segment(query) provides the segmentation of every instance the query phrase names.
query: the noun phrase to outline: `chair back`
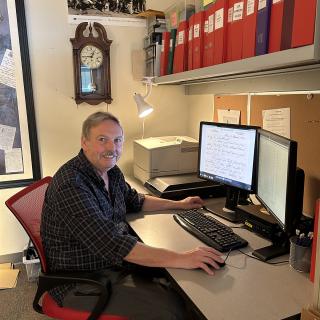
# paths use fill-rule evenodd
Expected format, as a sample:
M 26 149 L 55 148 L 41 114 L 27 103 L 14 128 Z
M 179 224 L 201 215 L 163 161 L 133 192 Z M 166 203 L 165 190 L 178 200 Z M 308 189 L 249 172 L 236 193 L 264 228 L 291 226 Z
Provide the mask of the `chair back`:
M 46 177 L 28 186 L 11 197 L 5 202 L 6 205 L 9 209 L 15 216 L 23 227 L 27 233 L 35 247 L 40 259 L 42 271 L 44 273 L 47 271 L 47 267 L 40 232 L 41 217 L 45 194 L 52 177 Z

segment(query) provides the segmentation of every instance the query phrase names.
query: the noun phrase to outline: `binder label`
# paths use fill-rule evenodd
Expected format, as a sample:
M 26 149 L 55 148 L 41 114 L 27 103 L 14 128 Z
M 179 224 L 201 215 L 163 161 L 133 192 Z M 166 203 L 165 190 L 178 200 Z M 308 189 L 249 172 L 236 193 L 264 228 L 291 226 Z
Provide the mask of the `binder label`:
M 233 7 L 230 7 L 228 10 L 228 23 L 231 23 L 233 20 Z
M 220 8 L 222 9 L 217 10 L 215 14 L 215 30 L 222 28 L 223 28 L 224 23 L 223 19 L 224 21 L 224 8 Z
M 200 24 L 195 24 L 194 27 L 194 38 L 196 38 L 200 37 Z
M 275 4 L 283 1 L 284 0 L 273 0 L 272 4 Z
M 178 43 L 176 44 L 180 45 L 184 43 L 184 31 L 180 31 L 178 34 Z
M 214 30 L 214 14 L 213 14 L 209 16 L 208 19 L 208 33 L 212 33 Z
M 193 28 L 192 25 L 189 29 L 189 32 L 188 41 L 192 41 L 193 37 Z
M 267 5 L 267 0 L 259 0 L 258 5 L 258 10 L 260 10 L 264 9 Z
M 233 21 L 235 21 L 242 20 L 243 16 L 243 11 L 244 5 L 243 1 L 241 2 L 239 2 L 234 4 L 233 15 Z
M 208 20 L 206 20 L 204 26 L 204 33 L 208 33 L 208 22 L 209 24 Z
M 170 49 L 173 48 L 173 39 L 170 39 Z
M 164 51 L 165 42 L 164 39 L 162 39 L 161 52 L 165 52 Z
M 255 0 L 248 0 L 247 5 L 247 10 L 246 15 L 248 16 L 254 13 L 255 5 Z

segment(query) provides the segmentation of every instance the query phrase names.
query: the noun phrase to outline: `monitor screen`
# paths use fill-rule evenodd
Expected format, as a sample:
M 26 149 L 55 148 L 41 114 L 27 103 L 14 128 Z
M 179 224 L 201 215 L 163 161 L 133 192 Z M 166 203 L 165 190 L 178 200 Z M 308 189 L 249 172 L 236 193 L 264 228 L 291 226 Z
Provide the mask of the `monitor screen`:
M 200 178 L 220 183 L 226 186 L 226 199 L 221 199 L 220 203 L 216 202 L 210 209 L 206 204 L 206 208 L 213 213 L 233 222 L 241 222 L 240 218 L 235 209 L 238 204 L 246 204 L 248 193 L 255 190 L 255 166 L 257 131 L 257 127 L 209 122 L 200 122 L 199 152 L 198 173 Z
M 285 227 L 295 196 L 297 149 L 297 142 L 261 129 L 258 134 L 258 144 L 259 146 L 257 162 L 257 196 L 267 210 L 275 217 L 282 228 L 285 229 Z
M 204 179 L 216 181 L 237 188 L 252 191 L 254 187 L 254 161 L 256 140 L 257 128 L 248 126 L 235 125 L 216 123 L 208 123 L 202 122 L 200 128 L 199 172 L 199 176 Z

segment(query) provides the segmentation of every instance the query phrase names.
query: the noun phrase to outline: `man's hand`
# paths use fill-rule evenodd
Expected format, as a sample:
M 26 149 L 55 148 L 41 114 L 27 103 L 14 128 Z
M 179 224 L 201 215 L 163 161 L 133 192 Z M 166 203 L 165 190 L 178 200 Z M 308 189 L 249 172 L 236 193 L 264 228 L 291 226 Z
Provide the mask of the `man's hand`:
M 201 208 L 204 204 L 204 202 L 200 197 L 196 196 L 194 197 L 188 197 L 184 199 L 179 201 L 179 202 L 181 205 L 181 209 L 186 209 Z
M 214 270 L 220 268 L 217 262 L 221 263 L 224 261 L 221 257 L 222 253 L 210 247 L 198 247 L 189 251 L 183 252 L 176 252 L 161 248 L 151 247 L 138 241 L 133 248 L 123 260 L 141 265 L 152 267 L 166 267 L 186 269 L 196 269 L 201 268 L 210 275 L 214 275 Z
M 222 253 L 210 247 L 199 247 L 192 250 L 179 254 L 179 258 L 176 262 L 178 268 L 190 269 L 194 269 L 201 268 L 210 275 L 213 275 L 214 273 L 213 269 L 218 269 L 220 268 L 216 261 L 221 263 L 224 261 L 221 257 Z

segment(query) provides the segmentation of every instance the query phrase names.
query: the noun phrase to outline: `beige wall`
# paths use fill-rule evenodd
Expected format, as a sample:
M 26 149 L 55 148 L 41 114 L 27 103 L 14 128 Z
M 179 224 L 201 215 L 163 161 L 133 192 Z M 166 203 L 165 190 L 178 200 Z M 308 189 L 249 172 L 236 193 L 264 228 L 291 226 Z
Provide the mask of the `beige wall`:
M 72 157 L 78 152 L 80 145 L 80 129 L 83 120 L 91 113 L 100 110 L 107 110 L 107 106 L 103 104 L 92 106 L 84 104 L 78 106 L 74 103 L 72 60 L 70 38 L 74 37 L 75 25 L 67 24 L 67 0 L 34 0 L 25 2 L 27 25 L 37 127 L 43 176 L 53 175 L 60 165 Z M 111 62 L 112 96 L 114 100 L 108 110 L 119 117 L 125 129 L 126 141 L 124 154 L 119 164 L 126 174 L 132 173 L 132 143 L 134 139 L 142 137 L 142 122 L 137 116 L 137 112 L 132 96 L 134 92 L 144 93 L 145 89 L 141 83 L 133 80 L 131 73 L 131 49 L 141 49 L 146 30 L 142 28 L 114 27 L 106 27 L 108 36 L 113 42 L 111 48 Z M 149 102 L 154 105 L 155 110 L 145 121 L 145 136 L 172 135 L 188 135 L 189 115 L 188 98 L 185 94 L 183 86 L 162 86 L 153 88 Z M 18 190 L 16 189 L 1 190 L 0 199 L 0 255 L 10 254 L 21 251 L 28 241 L 25 233 L 4 205 L 4 201 Z M 154 1 L 147 1 L 147 7 L 162 10 L 169 6 L 173 1 Z

